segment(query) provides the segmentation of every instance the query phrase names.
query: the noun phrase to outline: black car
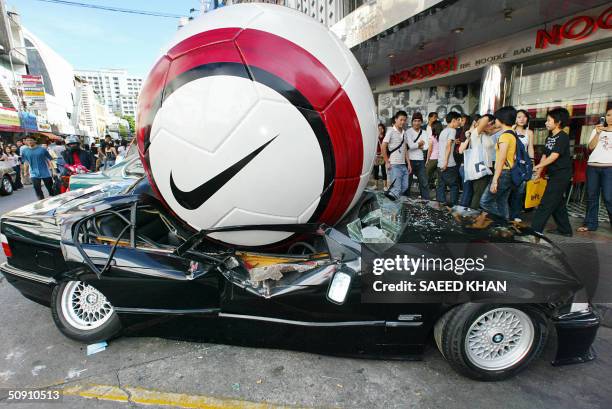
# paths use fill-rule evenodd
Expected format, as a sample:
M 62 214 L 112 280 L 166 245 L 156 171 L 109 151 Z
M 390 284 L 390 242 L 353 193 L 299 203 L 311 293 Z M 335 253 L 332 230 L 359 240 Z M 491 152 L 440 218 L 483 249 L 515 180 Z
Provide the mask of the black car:
M 117 336 L 133 317 L 178 315 L 211 318 L 306 330 L 333 344 L 335 334 L 349 334 L 358 344 L 376 344 L 377 350 L 407 351 L 418 356 L 433 338 L 444 356 L 460 373 L 478 380 L 498 380 L 517 374 L 540 354 L 552 329 L 556 330 L 557 352 L 554 365 L 593 360 L 591 348 L 600 320 L 589 304 L 575 299 L 585 288 L 564 263 L 554 263 L 547 273 L 522 274 L 520 291 L 526 293 L 535 284 L 550 292 L 545 302 L 531 303 L 435 302 L 413 303 L 363 303 L 362 245 L 370 251 L 387 251 L 399 242 L 435 242 L 446 238 L 491 244 L 510 243 L 547 253 L 550 261 L 561 256 L 551 243 L 520 226 L 508 226 L 467 209 L 450 209 L 434 202 L 411 200 L 375 208 L 381 197 L 368 193 L 337 228 L 309 224 L 295 225 L 239 226 L 196 232 L 173 217 L 153 195 L 145 177 L 131 185 L 103 185 L 50 198 L 5 214 L 1 219 L 1 241 L 8 260 L 0 268 L 10 283 L 29 299 L 50 306 L 56 326 L 68 337 L 88 344 Z M 295 239 L 275 249 L 246 249 L 229 247 L 215 239 L 216 234 L 230 231 L 275 230 L 296 232 Z M 385 213 L 393 223 L 380 231 L 394 238 L 368 244 L 365 226 Z M 496 276 L 518 276 L 511 266 L 505 271 L 495 271 Z

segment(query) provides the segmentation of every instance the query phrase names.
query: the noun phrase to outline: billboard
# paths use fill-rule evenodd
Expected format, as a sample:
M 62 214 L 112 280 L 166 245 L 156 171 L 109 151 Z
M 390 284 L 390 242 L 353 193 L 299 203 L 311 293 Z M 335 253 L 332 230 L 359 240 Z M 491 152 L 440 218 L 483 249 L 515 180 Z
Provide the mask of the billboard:
M 46 109 L 45 98 L 45 90 L 42 76 L 38 75 L 22 75 L 21 78 L 22 81 L 23 97 L 27 107 L 31 109 L 42 110 Z

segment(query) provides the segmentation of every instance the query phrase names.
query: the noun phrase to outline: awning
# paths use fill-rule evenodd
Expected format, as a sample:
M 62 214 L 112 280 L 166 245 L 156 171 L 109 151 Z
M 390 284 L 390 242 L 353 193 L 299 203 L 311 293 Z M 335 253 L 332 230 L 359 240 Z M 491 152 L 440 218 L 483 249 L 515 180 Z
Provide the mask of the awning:
M 43 132 L 37 131 L 35 132 L 31 132 L 29 133 L 34 134 L 42 136 L 47 138 L 50 140 L 57 140 L 62 139 L 62 137 L 49 132 Z

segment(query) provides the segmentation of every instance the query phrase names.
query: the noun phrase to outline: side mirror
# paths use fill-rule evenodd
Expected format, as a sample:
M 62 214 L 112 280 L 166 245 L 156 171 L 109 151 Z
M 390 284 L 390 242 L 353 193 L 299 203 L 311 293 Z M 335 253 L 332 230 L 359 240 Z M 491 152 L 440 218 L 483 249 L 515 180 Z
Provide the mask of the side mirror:
M 331 279 L 330 284 L 328 288 L 327 295 L 327 299 L 331 302 L 340 305 L 344 304 L 348 295 L 354 275 L 352 272 L 345 270 L 338 270 Z

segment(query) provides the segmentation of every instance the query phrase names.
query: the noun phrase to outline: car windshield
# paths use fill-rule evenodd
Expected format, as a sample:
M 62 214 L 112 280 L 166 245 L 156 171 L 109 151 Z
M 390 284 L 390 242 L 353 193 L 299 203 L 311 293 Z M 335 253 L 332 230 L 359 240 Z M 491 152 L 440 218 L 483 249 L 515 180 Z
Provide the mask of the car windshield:
M 125 177 L 132 178 L 139 178 L 144 176 L 144 169 L 140 160 L 137 155 L 132 155 L 131 157 L 127 157 L 119 163 L 113 166 L 107 170 L 102 171 L 102 174 L 109 178 L 121 178 Z

